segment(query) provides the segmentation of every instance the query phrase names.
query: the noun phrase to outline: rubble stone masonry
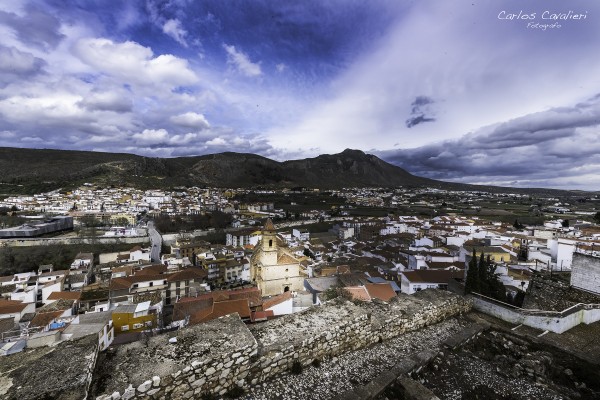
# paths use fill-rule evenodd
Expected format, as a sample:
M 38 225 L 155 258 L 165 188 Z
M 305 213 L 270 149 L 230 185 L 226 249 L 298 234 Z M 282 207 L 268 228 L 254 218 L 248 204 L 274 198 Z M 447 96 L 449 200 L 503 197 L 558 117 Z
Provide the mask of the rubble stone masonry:
M 122 346 L 100 355 L 90 396 L 99 400 L 120 399 L 180 399 L 197 398 L 208 393 L 222 395 L 235 388 L 255 385 L 290 369 L 295 362 L 307 365 L 313 362 L 354 350 L 436 323 L 452 316 L 470 311 L 472 305 L 471 300 L 444 291 L 428 290 L 410 296 L 402 295 L 388 303 L 353 303 L 339 298 L 322 306 L 259 324 L 247 326 L 235 314 L 207 323 L 183 329 L 169 336 L 177 338 L 177 343 L 170 343 L 166 334 Z

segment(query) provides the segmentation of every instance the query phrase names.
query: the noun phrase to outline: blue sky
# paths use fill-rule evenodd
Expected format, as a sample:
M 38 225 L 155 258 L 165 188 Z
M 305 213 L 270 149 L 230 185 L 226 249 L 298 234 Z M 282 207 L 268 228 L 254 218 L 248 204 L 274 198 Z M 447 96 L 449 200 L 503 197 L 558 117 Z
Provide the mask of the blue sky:
M 340 0 L 266 1 L 257 0 L 159 1 L 65 0 L 21 1 L 0 2 L 0 146 L 94 150 L 166 157 L 196 155 L 226 151 L 251 152 L 280 160 L 302 158 L 354 148 L 373 153 L 416 174 L 444 180 L 513 186 L 600 190 L 600 73 L 600 3 L 590 0 L 497 0 L 477 1 Z M 554 20 L 545 18 L 570 11 L 586 18 Z M 560 26 L 542 28 L 557 21 Z

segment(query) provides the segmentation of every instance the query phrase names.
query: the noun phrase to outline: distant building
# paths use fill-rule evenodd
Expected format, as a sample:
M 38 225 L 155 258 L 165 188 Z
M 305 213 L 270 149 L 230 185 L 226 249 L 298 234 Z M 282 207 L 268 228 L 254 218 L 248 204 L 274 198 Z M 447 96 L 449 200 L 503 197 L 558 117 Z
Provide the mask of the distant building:
M 16 227 L 4 229 L 0 230 L 0 238 L 28 238 L 35 237 L 50 233 L 73 229 L 73 218 L 69 216 L 60 216 L 42 221 L 32 222 Z

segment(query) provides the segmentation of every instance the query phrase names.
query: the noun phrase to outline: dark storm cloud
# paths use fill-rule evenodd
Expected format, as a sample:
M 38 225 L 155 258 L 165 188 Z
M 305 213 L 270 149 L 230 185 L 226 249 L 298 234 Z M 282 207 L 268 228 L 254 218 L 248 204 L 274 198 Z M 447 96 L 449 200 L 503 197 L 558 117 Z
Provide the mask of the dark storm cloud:
M 32 4 L 28 4 L 25 9 L 27 15 L 23 16 L 8 12 L 0 11 L 0 23 L 8 26 L 13 29 L 21 42 L 43 49 L 55 48 L 65 36 L 59 32 L 60 26 L 60 21 L 55 16 L 48 13 Z
M 436 179 L 469 182 L 493 181 L 513 179 L 517 177 L 525 177 L 529 180 L 549 180 L 558 176 L 566 177 L 581 174 L 581 169 L 600 162 L 600 144 L 597 139 L 597 129 L 600 124 L 600 98 L 594 97 L 588 101 L 571 107 L 557 108 L 524 116 L 490 127 L 486 127 L 455 140 L 450 140 L 411 149 L 383 151 L 379 154 L 386 160 L 402 167 L 415 174 Z
M 410 117 L 406 121 L 406 125 L 409 129 L 419 124 L 427 122 L 434 122 L 436 119 L 433 113 L 432 106 L 435 102 L 432 98 L 425 96 L 417 96 L 411 104 L 411 110 Z

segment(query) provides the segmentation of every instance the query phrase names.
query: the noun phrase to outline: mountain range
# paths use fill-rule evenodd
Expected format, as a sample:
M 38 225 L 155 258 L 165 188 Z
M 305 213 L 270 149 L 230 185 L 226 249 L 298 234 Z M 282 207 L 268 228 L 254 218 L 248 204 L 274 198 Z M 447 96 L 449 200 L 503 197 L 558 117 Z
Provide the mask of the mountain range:
M 327 188 L 356 187 L 431 187 L 443 189 L 499 191 L 503 188 L 444 182 L 415 176 L 405 170 L 359 150 L 348 149 L 338 154 L 326 154 L 311 158 L 279 162 L 254 154 L 228 152 L 201 156 L 170 158 L 152 158 L 130 154 L 64 150 L 9 148 L 0 146 L 0 193 L 37 193 L 63 188 L 73 188 L 86 182 L 102 186 L 130 186 L 142 189 L 187 186 L 228 187 L 304 187 Z M 538 191 L 543 189 L 511 189 L 511 192 Z M 569 192 L 544 189 L 547 192 Z

